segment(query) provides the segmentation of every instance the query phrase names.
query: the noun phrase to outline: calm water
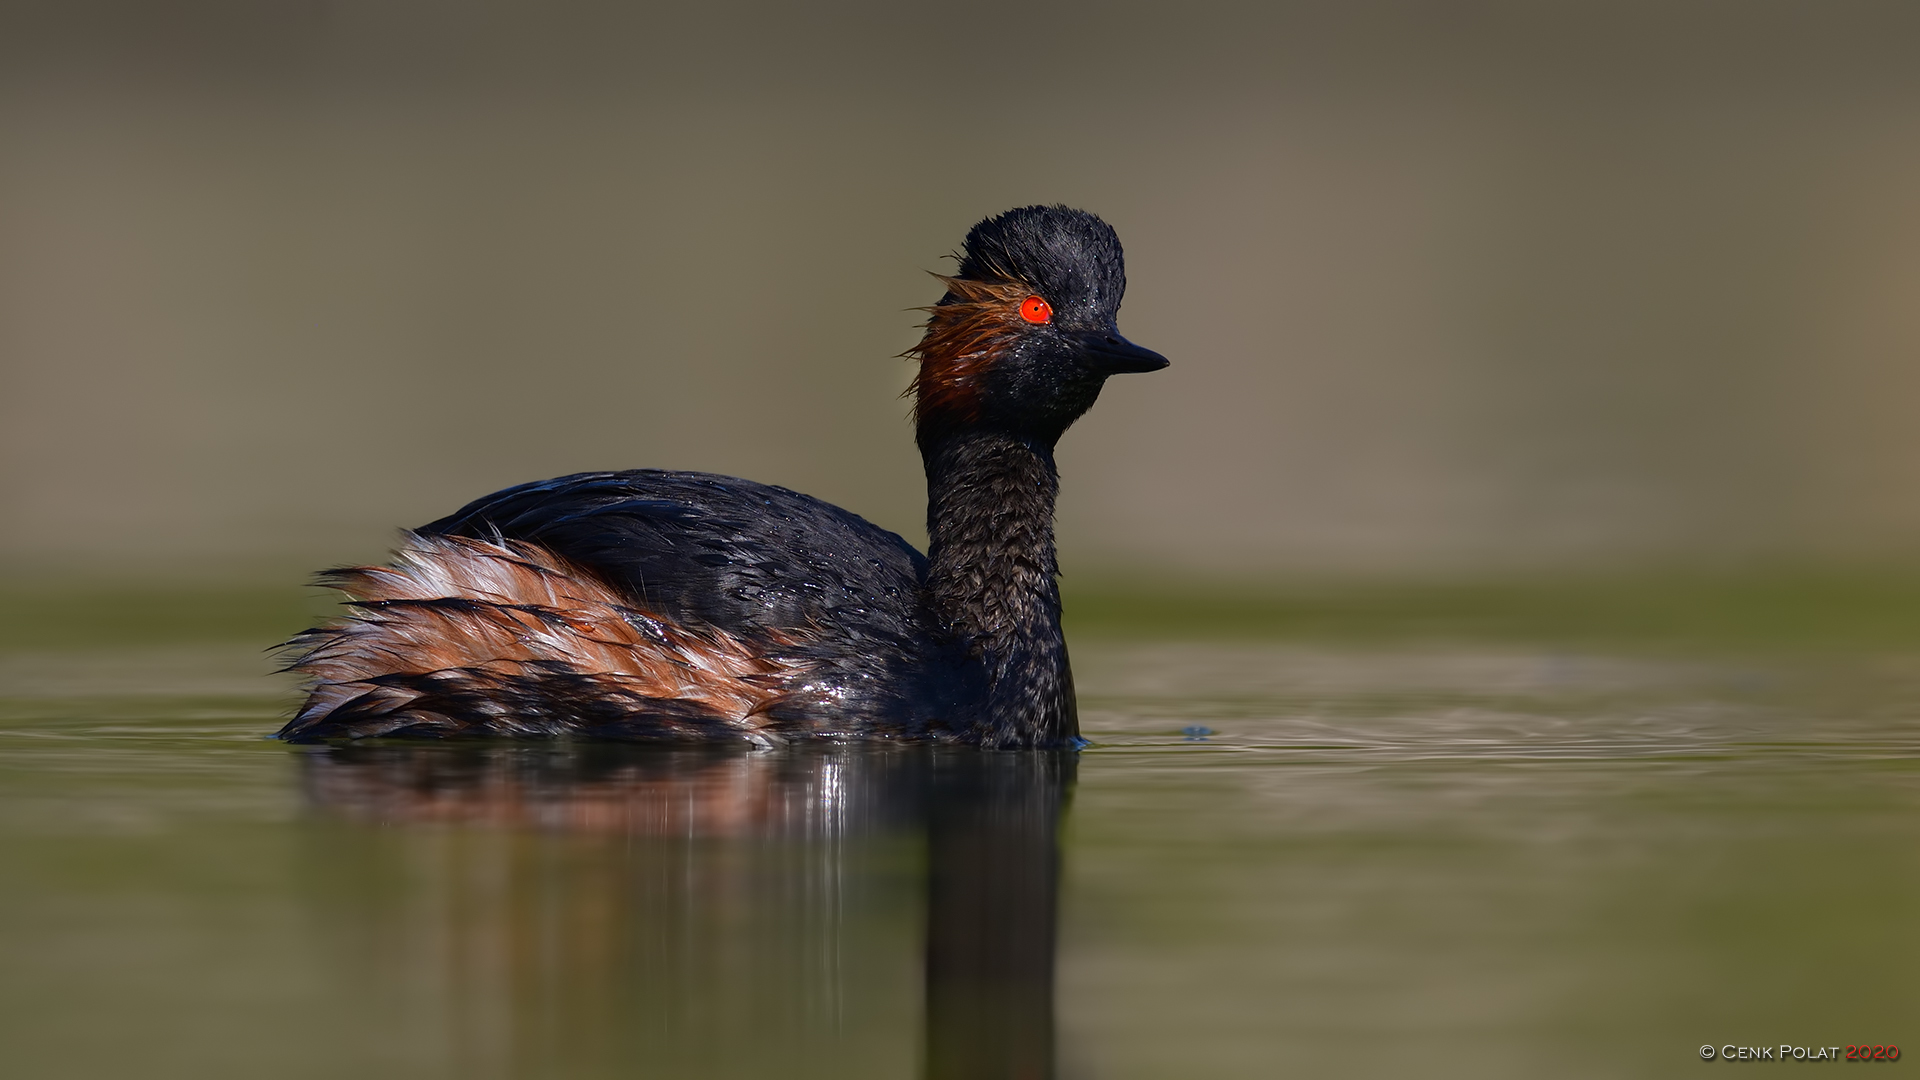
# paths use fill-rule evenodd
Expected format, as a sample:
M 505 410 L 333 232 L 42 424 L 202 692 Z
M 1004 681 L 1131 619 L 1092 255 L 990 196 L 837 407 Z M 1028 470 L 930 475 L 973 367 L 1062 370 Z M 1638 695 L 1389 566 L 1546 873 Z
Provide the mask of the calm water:
M 1160 644 L 1094 639 L 1075 643 L 1090 748 L 1074 756 L 852 747 L 758 754 L 544 746 L 293 749 L 268 741 L 291 696 L 245 644 L 0 653 L 0 1043 L 10 1077 L 902 1077 L 1637 1076 L 1694 1073 L 1701 1043 L 1822 1046 L 1920 1041 L 1920 660 L 1893 656 L 1666 656 L 1509 645 Z

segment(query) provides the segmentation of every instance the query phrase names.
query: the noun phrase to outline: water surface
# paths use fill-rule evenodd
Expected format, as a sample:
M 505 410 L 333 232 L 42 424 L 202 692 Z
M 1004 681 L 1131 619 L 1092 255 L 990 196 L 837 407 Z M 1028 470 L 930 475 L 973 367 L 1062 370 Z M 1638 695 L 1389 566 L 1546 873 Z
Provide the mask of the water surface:
M 292 696 L 251 644 L 119 645 L 0 653 L 0 1037 L 11 1075 L 196 1077 L 1049 1076 L 1099 1077 L 1663 1075 L 1701 1069 L 1699 1045 L 1905 1043 L 1920 999 L 1920 659 L 1899 650 L 1667 652 L 1513 642 L 1162 642 L 1110 636 L 1075 641 L 1088 749 L 1063 756 L 852 746 L 757 754 L 575 745 L 293 749 L 267 740 Z

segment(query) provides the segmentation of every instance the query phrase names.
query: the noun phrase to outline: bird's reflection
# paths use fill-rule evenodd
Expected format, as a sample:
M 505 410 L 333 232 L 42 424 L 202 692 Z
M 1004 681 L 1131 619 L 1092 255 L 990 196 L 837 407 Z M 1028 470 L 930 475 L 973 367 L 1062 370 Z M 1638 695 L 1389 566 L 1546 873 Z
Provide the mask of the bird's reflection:
M 563 746 L 382 745 L 318 749 L 302 756 L 304 790 L 330 826 L 327 872 L 364 898 L 359 918 L 335 906 L 331 923 L 363 942 L 378 983 L 432 984 L 463 1072 L 649 1075 L 897 1075 L 910 1054 L 928 1078 L 1049 1077 L 1054 1074 L 1053 998 L 1059 822 L 1074 776 L 1071 752 L 987 752 L 951 747 L 842 745 L 767 752 L 582 744 Z M 440 981 L 407 967 L 454 966 Z

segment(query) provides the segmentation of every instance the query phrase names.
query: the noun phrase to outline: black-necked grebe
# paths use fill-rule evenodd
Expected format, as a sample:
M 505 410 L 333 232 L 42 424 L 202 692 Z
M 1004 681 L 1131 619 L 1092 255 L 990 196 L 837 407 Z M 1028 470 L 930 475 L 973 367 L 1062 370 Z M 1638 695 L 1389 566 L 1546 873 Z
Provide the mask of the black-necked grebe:
M 649 470 L 585 473 L 505 489 L 408 534 L 391 565 L 331 570 L 320 579 L 351 596 L 348 616 L 295 637 L 290 668 L 310 679 L 310 696 L 279 736 L 294 742 L 392 736 L 591 737 L 776 743 L 795 738 L 931 738 L 999 747 L 1062 745 L 1078 737 L 1074 691 L 1061 625 L 1053 520 L 1058 481 L 1053 448 L 1064 431 L 1093 405 L 1108 375 L 1162 369 L 1166 358 L 1124 340 L 1115 327 L 1125 283 L 1121 244 L 1111 227 L 1085 211 L 1039 206 L 1012 210 L 975 225 L 918 347 L 914 416 L 928 482 L 928 553 L 840 508 L 785 489 L 711 474 Z

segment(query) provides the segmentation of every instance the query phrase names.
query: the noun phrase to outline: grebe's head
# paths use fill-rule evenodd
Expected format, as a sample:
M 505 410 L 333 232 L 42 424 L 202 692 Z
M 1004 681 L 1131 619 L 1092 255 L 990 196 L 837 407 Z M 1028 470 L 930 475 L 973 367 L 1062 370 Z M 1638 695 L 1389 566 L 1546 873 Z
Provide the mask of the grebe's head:
M 1169 363 L 1163 356 L 1130 343 L 1117 332 L 1116 316 L 1126 286 L 1122 250 L 1114 230 L 1095 215 L 1058 205 L 1017 208 L 979 222 L 968 232 L 956 276 L 942 278 L 949 291 L 930 312 L 923 341 L 909 354 L 921 362 L 912 390 L 921 440 L 960 429 L 989 428 L 1052 442 L 1093 405 L 1108 375 L 1159 370 Z

